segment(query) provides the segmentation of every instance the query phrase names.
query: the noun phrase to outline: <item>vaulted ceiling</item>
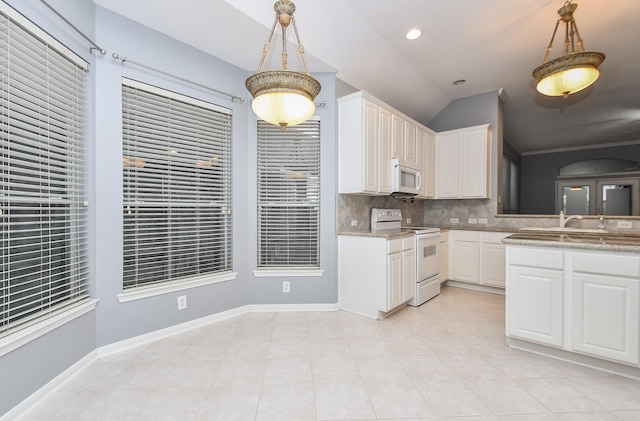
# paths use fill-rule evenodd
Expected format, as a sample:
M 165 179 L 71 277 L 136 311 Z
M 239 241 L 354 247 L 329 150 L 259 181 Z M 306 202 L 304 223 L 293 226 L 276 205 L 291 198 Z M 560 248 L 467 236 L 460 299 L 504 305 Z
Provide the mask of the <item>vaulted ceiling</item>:
M 531 71 L 542 63 L 563 0 L 394 0 L 294 0 L 296 7 L 295 17 L 311 71 L 335 71 L 339 80 L 338 95 L 351 90 L 365 90 L 425 125 L 452 100 L 494 90 L 502 90 L 504 101 L 504 136 L 520 153 L 640 140 L 640 0 L 576 0 L 578 7 L 574 15 L 586 50 L 603 52 L 606 56 L 599 79 L 594 85 L 565 99 L 545 97 L 537 93 Z M 150 5 L 149 0 L 93 0 L 96 4 L 211 54 L 250 72 L 255 71 L 266 39 L 274 19 L 273 0 L 164 0 Z M 415 41 L 407 41 L 403 35 L 413 26 L 422 29 L 424 35 Z M 558 57 L 562 48 L 563 33 L 558 33 L 551 57 Z M 279 48 L 274 47 L 273 59 L 270 68 L 279 68 Z M 289 48 L 291 67 L 295 64 L 295 47 Z M 460 78 L 467 81 L 457 87 L 451 83 Z

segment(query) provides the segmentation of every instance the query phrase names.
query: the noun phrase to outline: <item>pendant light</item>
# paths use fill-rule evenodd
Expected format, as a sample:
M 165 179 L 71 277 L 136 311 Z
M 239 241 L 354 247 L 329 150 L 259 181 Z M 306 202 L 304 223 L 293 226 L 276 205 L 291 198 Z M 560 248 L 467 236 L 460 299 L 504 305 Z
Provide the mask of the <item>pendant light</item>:
M 287 126 L 295 125 L 305 121 L 315 113 L 314 100 L 321 88 L 320 83 L 309 74 L 304 53 L 304 48 L 301 43 L 293 14 L 295 10 L 295 4 L 288 0 L 279 0 L 274 3 L 275 19 L 270 34 L 264 47 L 262 57 L 257 72 L 246 80 L 245 85 L 253 97 L 252 108 L 258 117 L 270 123 L 280 126 L 283 132 Z M 282 33 L 282 70 L 275 70 L 261 71 L 271 43 L 277 23 L 281 25 Z M 305 73 L 287 70 L 288 64 L 288 57 L 286 49 L 286 30 L 292 22 L 298 46 L 298 50 L 304 66 Z
M 543 64 L 533 71 L 533 76 L 538 82 L 536 89 L 542 94 L 550 96 L 562 96 L 566 98 L 571 94 L 579 91 L 593 84 L 599 77 L 599 65 L 605 60 L 605 54 L 597 52 L 585 52 L 583 44 L 573 14 L 578 6 L 569 0 L 558 11 L 560 17 L 557 21 L 551 40 L 548 46 Z M 553 60 L 549 59 L 554 39 L 560 22 L 564 22 L 565 28 L 564 55 Z M 576 43 L 578 51 L 576 53 Z

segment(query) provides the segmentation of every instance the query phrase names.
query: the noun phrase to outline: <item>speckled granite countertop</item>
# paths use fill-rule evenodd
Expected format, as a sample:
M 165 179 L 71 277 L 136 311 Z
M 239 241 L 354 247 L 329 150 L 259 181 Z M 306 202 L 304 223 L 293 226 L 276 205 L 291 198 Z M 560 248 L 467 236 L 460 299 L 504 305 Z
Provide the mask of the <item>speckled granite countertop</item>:
M 612 233 L 608 234 L 569 234 L 559 233 L 519 232 L 503 239 L 502 242 L 508 245 L 524 245 L 544 247 L 549 247 L 570 248 L 613 251 L 636 252 L 640 252 L 640 236 L 638 235 Z
M 510 227 L 502 227 L 490 226 L 482 224 L 469 226 L 470 225 L 460 226 L 453 225 L 443 226 L 433 226 L 443 231 L 456 230 L 473 231 L 496 232 L 508 232 L 512 233 L 518 231 L 518 228 Z
M 357 236 L 374 237 L 390 239 L 400 238 L 412 236 L 415 234 L 409 231 L 391 232 L 393 233 L 385 232 L 377 232 L 367 231 L 361 230 L 363 231 L 341 231 L 337 232 L 337 235 L 352 236 Z

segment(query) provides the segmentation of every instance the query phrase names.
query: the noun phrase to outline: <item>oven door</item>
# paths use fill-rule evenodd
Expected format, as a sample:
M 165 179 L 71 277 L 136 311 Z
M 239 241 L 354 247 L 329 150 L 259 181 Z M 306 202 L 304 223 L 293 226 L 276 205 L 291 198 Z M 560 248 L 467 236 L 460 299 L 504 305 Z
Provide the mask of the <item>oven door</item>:
M 439 233 L 428 233 L 424 234 L 420 234 L 416 236 L 416 255 L 417 277 L 418 282 L 425 280 L 435 275 L 438 275 L 440 271 L 439 246 Z

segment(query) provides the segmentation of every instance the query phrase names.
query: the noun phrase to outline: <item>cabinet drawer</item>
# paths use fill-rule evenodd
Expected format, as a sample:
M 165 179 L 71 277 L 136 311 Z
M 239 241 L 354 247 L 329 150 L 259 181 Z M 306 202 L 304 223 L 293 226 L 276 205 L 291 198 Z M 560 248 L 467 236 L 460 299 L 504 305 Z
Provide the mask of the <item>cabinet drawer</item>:
M 545 268 L 563 270 L 563 252 L 559 251 L 545 250 L 538 250 L 527 248 L 517 248 L 513 249 L 509 249 L 509 264 L 514 265 Z
M 585 272 L 597 274 L 601 274 L 619 276 L 625 276 L 637 278 L 640 277 L 640 257 L 628 255 L 601 254 L 581 253 L 573 253 L 573 270 L 579 272 Z
M 401 238 L 397 239 L 388 240 L 387 243 L 387 254 L 397 253 L 402 251 L 402 245 L 403 239 Z
M 480 238 L 480 232 L 476 231 L 455 230 L 450 232 L 451 238 L 453 241 L 468 241 L 479 242 Z
M 402 250 L 410 250 L 414 248 L 415 239 L 414 236 L 412 236 L 408 237 L 402 238 Z

